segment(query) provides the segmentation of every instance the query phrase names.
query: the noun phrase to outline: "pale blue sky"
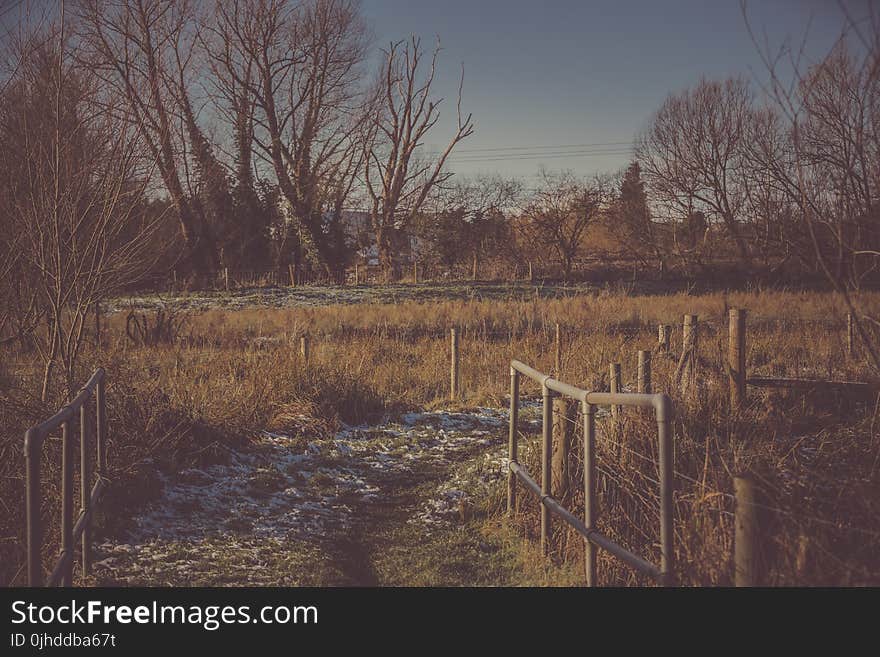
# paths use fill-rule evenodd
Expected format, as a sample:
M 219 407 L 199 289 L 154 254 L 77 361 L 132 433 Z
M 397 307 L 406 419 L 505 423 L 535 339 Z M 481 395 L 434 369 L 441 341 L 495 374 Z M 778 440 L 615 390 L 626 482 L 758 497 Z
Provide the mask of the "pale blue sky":
M 464 110 L 473 112 L 476 129 L 451 164 L 456 172 L 467 175 L 482 172 L 526 177 L 534 175 L 542 165 L 550 169 L 569 168 L 582 174 L 614 170 L 628 163 L 627 144 L 641 131 L 668 94 L 694 84 L 702 75 L 717 77 L 741 74 L 757 80 L 767 77 L 743 20 L 739 0 L 599 0 L 595 2 L 566 0 L 362 0 L 363 10 L 375 35 L 376 47 L 414 33 L 430 46 L 438 34 L 443 47 L 436 89 L 449 103 L 427 147 L 441 147 L 451 134 L 460 65 L 465 64 Z M 844 16 L 835 0 L 749 0 L 748 11 L 752 24 L 776 46 L 788 38 L 800 43 L 810 22 L 808 55 L 814 59 L 826 52 L 840 34 Z M 602 156 L 555 157 L 543 156 L 513 158 L 511 151 L 479 150 L 538 146 L 565 146 L 611 142 L 626 142 L 592 149 L 612 151 Z M 865 0 L 850 0 L 854 11 L 865 13 Z M 543 150 L 556 154 L 573 148 Z

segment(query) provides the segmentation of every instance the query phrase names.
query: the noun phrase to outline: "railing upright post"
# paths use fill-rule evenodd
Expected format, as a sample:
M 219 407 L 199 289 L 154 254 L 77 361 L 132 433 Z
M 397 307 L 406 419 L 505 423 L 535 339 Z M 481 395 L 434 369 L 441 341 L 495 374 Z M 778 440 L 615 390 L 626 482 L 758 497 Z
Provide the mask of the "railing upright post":
M 670 586 L 674 584 L 674 571 L 675 567 L 674 550 L 674 456 L 673 436 L 671 431 L 672 413 L 672 405 L 668 395 L 660 395 L 660 403 L 655 407 L 657 416 L 659 451 L 659 470 L 661 487 L 660 498 L 661 570 L 662 582 L 663 586 Z
M 91 493 L 91 483 L 92 479 L 90 446 L 91 438 L 90 424 L 88 414 L 88 403 L 91 399 L 91 393 L 88 400 L 80 407 L 80 485 L 81 511 L 85 513 L 89 512 Z M 83 576 L 88 576 L 90 572 L 91 560 L 90 546 L 91 542 L 91 519 L 88 519 L 83 527 L 81 544 L 82 572 Z
M 460 373 L 459 350 L 459 336 L 457 328 L 453 327 L 450 329 L 451 345 L 451 369 L 450 392 L 451 399 L 454 400 L 458 398 L 460 394 Z
M 546 498 L 551 495 L 551 469 L 552 447 L 552 395 L 546 384 L 542 384 L 543 409 L 542 416 L 542 446 L 541 463 L 542 467 L 541 488 L 542 493 L 541 504 L 541 550 L 543 555 L 547 556 L 550 550 L 551 528 L 551 513 L 544 503 Z
M 582 404 L 584 419 L 584 489 L 585 508 L 584 523 L 588 529 L 593 529 L 595 516 L 595 407 L 585 401 Z M 589 540 L 585 539 L 585 571 L 587 587 L 597 586 L 596 567 L 596 548 Z
M 61 532 L 62 558 L 66 561 L 62 570 L 62 585 L 68 587 L 72 586 L 73 564 L 73 483 L 74 474 L 73 441 L 69 420 L 65 420 L 62 425 L 62 525 Z
M 28 586 L 38 587 L 43 585 L 41 557 L 42 536 L 40 510 L 40 479 L 39 436 L 35 430 L 31 429 L 25 433 L 24 446 L 26 462 L 26 502 L 28 559 L 27 564 L 27 576 Z
M 519 373 L 511 366 L 510 375 L 510 405 L 508 459 L 508 489 L 507 510 L 508 516 L 512 517 L 514 515 L 516 503 L 516 476 L 512 469 L 510 469 L 509 465 L 517 462 L 518 456 L 518 447 L 517 432 L 519 401 Z

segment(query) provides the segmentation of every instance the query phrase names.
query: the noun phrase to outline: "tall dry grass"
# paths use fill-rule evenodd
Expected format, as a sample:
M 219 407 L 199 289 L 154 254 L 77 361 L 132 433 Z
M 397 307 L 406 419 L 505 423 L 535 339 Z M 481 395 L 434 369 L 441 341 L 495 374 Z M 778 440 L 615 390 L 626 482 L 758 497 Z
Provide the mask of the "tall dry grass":
M 745 470 L 760 473 L 773 513 L 766 527 L 773 566 L 768 583 L 837 584 L 878 583 L 878 533 L 880 502 L 880 479 L 873 403 L 836 396 L 773 393 L 752 389 L 747 410 L 731 415 L 726 403 L 726 308 L 744 307 L 750 310 L 747 362 L 751 374 L 865 379 L 873 375 L 860 360 L 845 357 L 844 308 L 831 294 L 766 292 L 638 297 L 613 294 L 550 300 L 460 301 L 269 310 L 211 311 L 191 315 L 174 344 L 140 348 L 128 343 L 122 314 L 109 317 L 103 348 L 86 356 L 82 376 L 97 363 L 108 369 L 114 511 L 124 515 L 156 490 L 156 469 L 173 470 L 198 460 L 222 459 L 228 447 L 268 428 L 312 434 L 335 431 L 343 423 L 374 422 L 385 414 L 408 408 L 449 405 L 449 326 L 461 328 L 463 398 L 455 405 L 506 405 L 509 360 L 515 357 L 547 372 L 552 368 L 554 323 L 565 327 L 561 379 L 593 389 L 606 388 L 608 362 L 622 362 L 625 386 L 634 386 L 636 350 L 655 348 L 657 323 L 679 324 L 684 313 L 698 314 L 702 321 L 699 393 L 676 401 L 676 540 L 680 579 L 684 584 L 729 584 L 732 576 L 732 475 Z M 657 558 L 657 499 L 653 429 L 629 412 L 620 425 L 603 428 L 600 444 L 602 529 L 645 557 Z M 20 439 L 25 428 L 49 409 L 33 401 L 40 366 L 29 353 L 10 353 L 5 361 L 2 421 L 8 432 L 3 439 L 3 581 L 10 581 L 23 560 L 23 516 Z M 569 568 L 579 560 L 583 545 L 571 532 L 557 533 L 556 560 Z M 654 355 L 654 390 L 673 392 L 674 359 Z M 611 558 L 600 557 L 600 579 L 612 583 L 638 582 Z M 518 516 L 519 531 L 530 537 L 537 531 L 537 506 L 525 501 Z M 49 450 L 47 454 L 47 521 L 58 505 Z M 307 365 L 297 351 L 301 333 L 311 335 L 311 360 Z M 880 295 L 866 294 L 860 301 L 873 309 L 880 307 Z M 525 448 L 527 466 L 537 474 L 536 452 Z M 567 502 L 572 509 L 583 508 L 577 493 Z

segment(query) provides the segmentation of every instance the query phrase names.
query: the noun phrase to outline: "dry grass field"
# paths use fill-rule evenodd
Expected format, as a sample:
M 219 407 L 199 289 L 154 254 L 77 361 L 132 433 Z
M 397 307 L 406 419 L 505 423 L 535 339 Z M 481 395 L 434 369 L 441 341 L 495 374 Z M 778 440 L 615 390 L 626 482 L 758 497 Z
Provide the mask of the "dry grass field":
M 561 380 L 590 389 L 608 389 L 608 363 L 621 362 L 625 390 L 634 390 L 637 349 L 656 349 L 658 323 L 673 324 L 672 355 L 653 354 L 654 391 L 670 393 L 675 403 L 675 536 L 678 581 L 684 585 L 730 585 L 733 580 L 733 474 L 750 472 L 765 491 L 768 585 L 863 585 L 880 583 L 880 453 L 876 399 L 815 391 L 781 392 L 750 388 L 746 408 L 733 414 L 727 404 L 727 308 L 749 310 L 747 365 L 750 375 L 871 381 L 874 375 L 860 359 L 846 356 L 844 307 L 832 294 L 773 291 L 642 296 L 599 291 L 555 298 L 460 299 L 295 307 L 181 310 L 169 342 L 137 345 L 127 336 L 125 311 L 107 315 L 101 344 L 82 357 L 82 382 L 98 364 L 108 371 L 111 493 L 98 525 L 105 559 L 128 540 L 134 518 L 181 487 L 182 478 L 248 467 L 248 490 L 262 487 L 269 507 L 293 487 L 306 491 L 303 506 L 327 520 L 315 541 L 284 526 L 285 543 L 261 545 L 260 562 L 275 581 L 296 584 L 581 584 L 583 541 L 557 523 L 551 560 L 537 558 L 538 504 L 524 495 L 513 521 L 503 518 L 505 479 L 496 461 L 505 454 L 510 359 L 516 358 L 548 373 L 553 366 L 555 324 L 563 329 Z M 619 422 L 599 419 L 599 528 L 645 558 L 659 559 L 655 429 L 639 414 L 627 411 Z M 24 555 L 22 432 L 61 402 L 38 403 L 41 365 L 33 354 L 9 349 L 3 354 L 0 393 L 3 515 L 0 530 L 0 582 L 21 584 Z M 700 361 L 696 390 L 681 399 L 673 381 L 684 313 L 700 316 Z M 58 516 L 58 441 L 51 441 L 44 457 L 45 519 Z M 527 439 L 520 458 L 535 476 L 540 472 L 534 405 L 527 405 L 520 425 Z M 449 400 L 449 327 L 461 329 L 462 397 Z M 99 571 L 96 582 L 237 583 L 236 577 L 188 576 L 181 580 L 162 573 L 126 580 Z M 252 552 L 231 550 L 222 532 L 209 536 L 213 549 L 226 557 L 226 573 L 253 568 Z M 604 584 L 647 584 L 601 552 L 598 577 Z M 279 448 L 303 457 L 287 461 L 283 472 L 243 459 L 272 458 Z M 445 497 L 447 507 L 436 527 L 415 521 Z M 262 531 L 259 526 L 232 527 L 236 546 Z M 866 292 L 859 301 L 869 310 L 880 311 L 880 295 Z M 582 493 L 573 492 L 564 503 L 578 515 L 583 511 Z M 46 563 L 57 553 L 57 530 L 47 536 Z M 207 512 L 205 504 L 180 511 L 194 522 Z M 303 333 L 311 340 L 308 363 L 298 351 Z M 345 508 L 345 521 L 334 526 L 332 512 Z M 445 451 L 436 459 L 435 438 L 440 431 Z M 573 455 L 575 481 L 581 474 L 578 450 Z M 536 398 L 540 391 L 524 384 L 523 394 Z

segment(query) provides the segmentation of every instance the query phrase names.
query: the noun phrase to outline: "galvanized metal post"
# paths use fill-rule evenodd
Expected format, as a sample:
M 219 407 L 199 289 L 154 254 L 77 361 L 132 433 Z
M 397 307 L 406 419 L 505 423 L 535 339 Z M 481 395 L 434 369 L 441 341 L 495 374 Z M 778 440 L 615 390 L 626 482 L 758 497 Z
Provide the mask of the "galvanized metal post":
M 91 485 L 92 479 L 90 446 L 91 438 L 90 424 L 88 413 L 88 403 L 91 399 L 91 393 L 88 398 L 80 408 L 80 490 L 81 510 L 84 514 L 89 510 L 91 493 Z M 82 570 L 84 577 L 90 573 L 91 559 L 90 547 L 91 543 L 91 518 L 84 523 L 81 541 L 81 548 Z
M 613 395 L 619 393 L 621 388 L 621 365 L 618 363 L 611 363 L 609 367 L 610 385 L 610 391 Z M 621 410 L 619 405 L 612 405 L 611 407 L 612 417 L 616 422 L 619 419 Z
M 451 399 L 456 400 L 460 394 L 460 380 L 459 357 L 459 337 L 457 328 L 453 327 L 450 329 L 451 343 L 451 370 L 450 391 Z
M 39 435 L 33 428 L 26 432 L 24 440 L 24 449 L 26 461 L 26 506 L 27 528 L 27 576 L 28 586 L 37 587 L 43 585 L 41 557 L 42 533 L 40 511 L 40 482 Z
M 584 496 L 585 501 L 584 522 L 588 529 L 594 529 L 595 511 L 595 472 L 596 468 L 595 459 L 595 407 L 585 401 L 582 404 L 584 419 Z M 590 541 L 585 539 L 585 572 L 587 586 L 592 587 L 597 585 L 596 570 L 596 548 Z
M 672 404 L 670 398 L 664 394 L 657 397 L 658 401 L 655 405 L 658 430 L 659 454 L 660 498 L 661 570 L 662 582 L 664 586 L 670 586 L 674 584 L 675 559 L 674 551 L 674 447 L 671 427 L 672 417 Z
M 759 555 L 760 551 L 760 532 L 759 519 L 757 511 L 758 492 L 750 478 L 744 476 L 734 477 L 734 486 L 736 502 L 735 515 L 734 560 L 734 582 L 736 587 L 751 587 L 760 585 L 761 579 Z
M 510 374 L 510 401 L 508 458 L 509 464 L 516 463 L 518 458 L 518 447 L 517 432 L 519 401 L 519 375 L 517 371 L 511 367 Z M 512 469 L 508 468 L 508 489 L 507 510 L 508 516 L 512 517 L 515 511 L 516 501 L 516 476 Z
M 61 534 L 62 556 L 66 561 L 62 573 L 62 586 L 72 587 L 73 573 L 73 492 L 74 464 L 73 449 L 73 439 L 70 428 L 70 421 L 65 421 L 62 425 L 62 523 Z
M 102 373 L 98 380 L 96 390 L 96 468 L 98 475 L 102 477 L 106 475 L 106 433 L 107 429 L 106 422 L 105 374 Z
M 740 409 L 745 401 L 746 395 L 746 311 L 742 309 L 730 309 L 729 314 L 729 364 L 728 362 L 730 406 L 732 410 Z
M 644 394 L 651 394 L 652 390 L 651 373 L 651 352 L 646 350 L 638 350 L 638 392 Z
M 541 536 L 540 541 L 542 554 L 545 556 L 549 555 L 551 534 L 551 514 L 544 502 L 546 498 L 551 495 L 552 418 L 552 393 L 546 385 L 542 385 L 543 410 L 542 415 L 542 448 L 541 463 L 542 467 L 541 488 L 542 493 L 541 504 Z

